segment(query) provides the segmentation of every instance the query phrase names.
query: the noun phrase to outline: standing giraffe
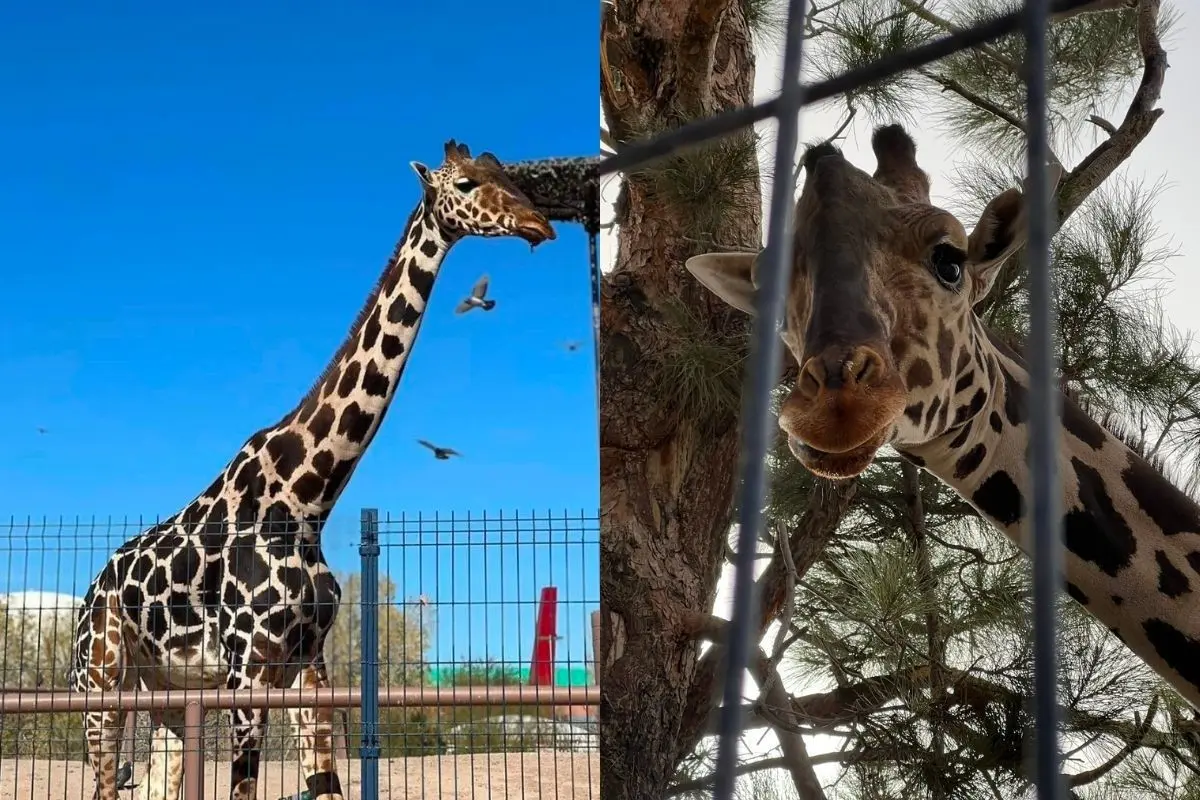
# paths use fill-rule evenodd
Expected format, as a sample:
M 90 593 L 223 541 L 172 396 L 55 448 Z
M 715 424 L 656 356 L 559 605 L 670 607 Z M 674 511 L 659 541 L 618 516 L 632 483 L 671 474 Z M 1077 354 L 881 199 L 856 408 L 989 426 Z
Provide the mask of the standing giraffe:
M 436 170 L 412 161 L 424 191 L 385 269 L 343 343 L 310 390 L 281 421 L 252 435 L 206 490 L 175 515 L 122 545 L 102 568 L 85 595 L 78 622 L 70 688 L 81 693 L 135 688 L 139 680 L 151 689 L 225 687 L 232 689 L 328 686 L 322 646 L 336 616 L 341 591 L 320 550 L 320 530 L 374 436 L 394 396 L 441 263 L 454 243 L 466 236 L 517 236 L 535 246 L 556 236 L 548 221 L 507 177 L 500 162 L 488 152 L 472 159 L 466 146 L 447 142 L 444 163 Z M 328 708 L 291 711 L 308 790 L 315 800 L 339 800 L 343 796 L 332 753 L 332 713 Z M 154 737 L 146 792 L 150 800 L 176 799 L 182 780 L 183 711 L 158 711 L 152 715 Z M 237 709 L 230 712 L 233 742 L 230 798 L 255 799 L 265 710 Z M 124 711 L 95 711 L 84 714 L 84 729 L 100 800 L 117 800 L 116 771 Z
M 928 176 L 917 165 L 915 144 L 900 125 L 878 128 L 871 139 L 878 166 L 873 177 L 851 165 L 832 145 L 814 146 L 805 156 L 806 179 L 796 209 L 794 269 L 781 336 L 800 366 L 800 378 L 780 408 L 779 421 L 794 457 L 816 475 L 844 479 L 864 472 L 884 443 L 939 478 L 1022 548 L 1026 546 L 1030 527 L 1027 465 L 1029 376 L 1021 358 L 982 323 L 972 307 L 989 292 L 1002 263 L 1025 242 L 1024 195 L 1013 187 L 988 203 L 970 236 L 954 216 L 930 204 Z M 1070 397 L 1064 397 L 1058 461 L 1061 478 L 1067 592 L 1195 706 L 1200 698 L 1200 507 L 1125 443 L 1087 415 Z M 736 308 L 753 314 L 755 255 L 715 253 L 689 258 L 686 267 L 705 286 Z

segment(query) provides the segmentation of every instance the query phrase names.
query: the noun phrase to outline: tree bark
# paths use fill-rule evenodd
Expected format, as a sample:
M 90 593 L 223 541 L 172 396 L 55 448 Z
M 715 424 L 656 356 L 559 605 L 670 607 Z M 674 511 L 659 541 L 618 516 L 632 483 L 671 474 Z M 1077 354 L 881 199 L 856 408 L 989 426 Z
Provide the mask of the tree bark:
M 725 335 L 745 335 L 748 321 L 689 278 L 682 264 L 701 249 L 685 235 L 689 224 L 686 214 L 659 201 L 643 175 L 624 176 L 615 266 L 601 284 L 600 365 L 601 527 L 600 562 L 602 627 L 599 657 L 605 677 L 601 687 L 601 797 L 605 800 L 664 799 L 681 758 L 680 727 L 697 664 L 698 641 L 687 633 L 687 612 L 710 613 L 725 551 L 738 450 L 736 409 L 694 419 L 670 399 L 669 388 L 649 377 L 669 357 L 673 334 L 667 305 L 682 306 L 706 329 Z M 601 94 L 612 137 L 619 144 L 751 101 L 755 62 L 741 3 L 729 0 L 619 0 L 606 6 L 602 25 Z M 757 208 L 727 222 L 721 233 L 724 241 L 756 247 L 760 241 L 760 212 Z M 758 196 L 757 174 L 745 186 Z

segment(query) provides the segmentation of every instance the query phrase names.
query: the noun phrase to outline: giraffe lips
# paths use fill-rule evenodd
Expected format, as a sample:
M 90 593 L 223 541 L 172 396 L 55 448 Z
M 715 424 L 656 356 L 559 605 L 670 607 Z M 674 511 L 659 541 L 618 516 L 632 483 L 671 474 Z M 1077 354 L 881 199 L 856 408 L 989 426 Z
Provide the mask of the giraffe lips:
M 554 230 L 551 226 L 548 221 L 537 221 L 524 223 L 516 228 L 516 235 L 523 239 L 534 247 L 546 241 L 555 239 L 556 235 Z
M 813 448 L 794 436 L 788 436 L 788 446 L 793 455 L 804 467 L 817 476 L 832 479 L 847 479 L 855 477 L 865 471 L 873 461 L 876 454 L 888 438 L 888 430 L 884 429 L 863 444 L 840 453 L 830 453 Z

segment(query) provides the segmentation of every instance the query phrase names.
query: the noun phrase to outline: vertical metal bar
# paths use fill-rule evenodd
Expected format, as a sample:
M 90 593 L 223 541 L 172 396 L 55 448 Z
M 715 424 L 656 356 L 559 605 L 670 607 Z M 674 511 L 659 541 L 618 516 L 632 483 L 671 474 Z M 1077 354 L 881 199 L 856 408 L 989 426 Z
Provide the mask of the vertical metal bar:
M 184 722 L 184 800 L 203 800 L 204 792 L 204 766 L 203 749 L 205 708 L 199 701 L 193 701 L 186 704 Z
M 1057 800 L 1066 796 L 1061 773 L 1058 737 L 1060 722 L 1057 693 L 1056 612 L 1063 571 L 1060 499 L 1057 470 L 1058 419 L 1061 405 L 1055 382 L 1053 281 L 1049 266 L 1050 201 L 1046 167 L 1049 155 L 1046 104 L 1047 33 L 1048 17 L 1047 0 L 1025 0 L 1023 21 L 1026 40 L 1027 124 L 1028 179 L 1026 201 L 1029 227 L 1027 248 L 1030 307 L 1030 332 L 1027 354 L 1030 382 L 1030 432 L 1029 455 L 1032 502 L 1031 551 L 1033 559 L 1034 712 L 1036 732 L 1034 777 L 1040 800 Z
M 799 139 L 799 111 L 805 91 L 799 80 L 804 38 L 803 22 L 806 14 L 806 0 L 789 0 L 771 201 L 766 251 L 760 263 L 759 285 L 755 301 L 756 318 L 752 328 L 750 364 L 742 409 L 741 430 L 742 477 L 739 501 L 739 526 L 732 613 L 730 626 L 714 791 L 714 800 L 732 800 L 742 723 L 741 711 L 744 673 L 756 635 L 754 566 L 766 489 L 766 458 L 775 428 L 770 410 L 771 393 L 776 384 L 781 342 L 777 334 L 791 273 L 791 234 L 794 199 L 794 179 L 793 160 Z
M 380 750 L 378 733 L 379 713 L 379 678 L 378 605 L 379 593 L 378 582 L 380 549 L 378 527 L 378 510 L 365 508 L 361 510 L 360 527 L 360 542 L 362 602 L 361 625 L 361 735 L 360 758 L 362 800 L 379 800 L 379 760 Z

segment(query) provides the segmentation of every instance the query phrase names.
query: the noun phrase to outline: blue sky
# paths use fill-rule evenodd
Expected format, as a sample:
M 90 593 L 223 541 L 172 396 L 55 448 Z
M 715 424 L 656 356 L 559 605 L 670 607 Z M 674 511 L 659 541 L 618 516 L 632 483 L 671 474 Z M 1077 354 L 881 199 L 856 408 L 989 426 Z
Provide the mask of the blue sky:
M 594 153 L 597 147 L 595 6 L 546 0 L 522 2 L 520 13 L 507 13 L 493 3 L 21 3 L 7 10 L 0 30 L 0 259 L 4 265 L 5 313 L 0 314 L 0 518 L 167 516 L 202 490 L 251 432 L 280 418 L 302 395 L 341 341 L 374 282 L 420 193 L 408 161 L 441 162 L 443 142 L 450 137 L 505 160 Z M 578 226 L 557 225 L 559 238 L 532 252 L 519 240 L 462 241 L 448 256 L 391 413 L 340 502 L 326 537 L 326 553 L 336 569 L 356 570 L 359 508 L 370 505 L 384 513 L 595 513 L 599 502 L 593 335 L 586 236 Z M 560 598 L 598 600 L 597 545 L 551 556 L 545 547 L 524 546 L 526 567 L 493 570 L 486 582 L 456 562 L 489 558 L 479 550 L 433 559 L 406 552 L 407 565 L 396 566 L 401 595 L 427 594 L 434 601 L 527 603 L 494 643 L 489 624 L 457 625 L 453 636 L 439 625 L 436 655 L 481 658 L 483 645 L 469 644 L 471 628 L 488 630 L 490 656 L 527 659 L 533 624 L 533 604 L 544 583 L 560 585 Z M 0 592 L 24 587 L 80 593 L 119 535 L 84 538 L 55 523 L 46 535 L 30 535 L 20 524 L 0 536 Z M 482 272 L 490 273 L 497 310 L 457 317 L 451 309 Z M 560 614 L 561 657 L 581 658 L 589 636 L 584 608 Z M 417 437 L 456 447 L 466 458 L 439 463 L 415 443 Z M 575 353 L 562 346 L 569 339 L 584 345 Z

